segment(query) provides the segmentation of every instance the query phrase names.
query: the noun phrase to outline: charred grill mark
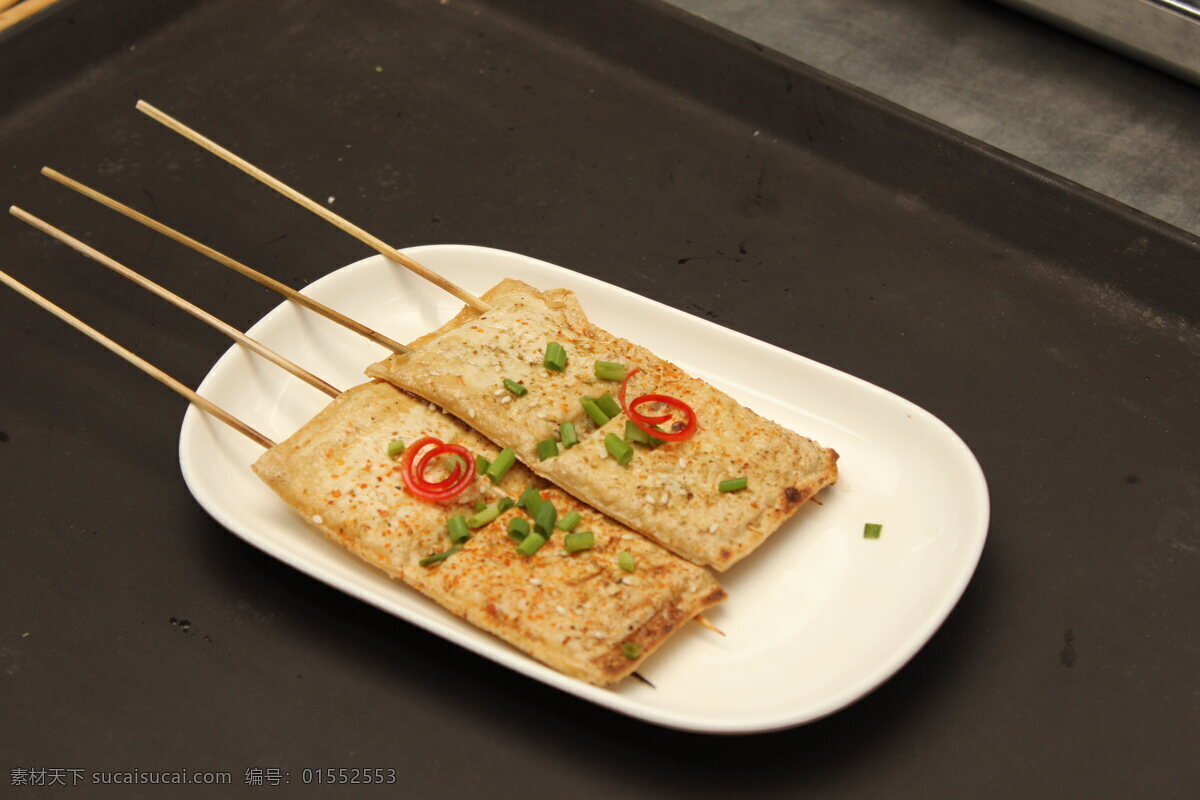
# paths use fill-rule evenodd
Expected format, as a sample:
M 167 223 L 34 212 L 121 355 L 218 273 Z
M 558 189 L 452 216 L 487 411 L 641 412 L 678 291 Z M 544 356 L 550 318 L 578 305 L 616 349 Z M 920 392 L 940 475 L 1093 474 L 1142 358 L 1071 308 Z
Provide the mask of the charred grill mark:
M 788 504 L 795 505 L 802 503 L 810 495 L 810 490 L 799 490 L 794 487 L 787 487 L 784 491 L 785 498 Z

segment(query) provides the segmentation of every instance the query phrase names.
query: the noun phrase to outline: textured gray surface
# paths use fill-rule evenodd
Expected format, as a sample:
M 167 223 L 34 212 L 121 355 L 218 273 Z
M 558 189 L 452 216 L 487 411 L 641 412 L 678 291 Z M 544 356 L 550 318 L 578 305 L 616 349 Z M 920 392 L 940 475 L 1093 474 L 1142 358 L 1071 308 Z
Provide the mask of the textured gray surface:
M 1200 88 L 995 4 L 965 0 L 804 0 L 670 0 L 674 5 L 1074 181 L 1197 235 L 1200 231 Z

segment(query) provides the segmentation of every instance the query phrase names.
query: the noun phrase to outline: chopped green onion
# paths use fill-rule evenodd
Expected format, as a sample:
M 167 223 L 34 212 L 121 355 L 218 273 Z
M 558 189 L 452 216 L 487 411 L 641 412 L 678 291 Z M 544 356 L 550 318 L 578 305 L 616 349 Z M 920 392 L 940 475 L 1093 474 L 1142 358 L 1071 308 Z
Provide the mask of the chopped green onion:
M 451 517 L 448 523 L 448 530 L 451 541 L 458 545 L 470 538 L 471 534 L 469 530 L 467 521 L 463 515 L 459 514 Z
M 485 474 L 494 484 L 501 482 L 509 470 L 514 464 L 516 460 L 515 452 L 510 448 L 504 448 L 496 457 L 488 468 Z
M 528 391 L 527 387 L 508 378 L 504 378 L 502 382 L 505 388 L 513 395 L 519 397 L 525 395 Z
M 445 560 L 461 549 L 461 544 L 455 544 L 446 550 L 429 556 L 421 560 L 419 564 L 424 567 L 428 567 Z
M 518 542 L 523 541 L 530 533 L 530 527 L 528 522 L 524 519 L 520 517 L 513 517 L 509 522 L 507 528 L 508 536 Z
M 634 442 L 646 445 L 650 447 L 656 447 L 664 443 L 664 441 L 652 436 L 641 429 L 631 420 L 626 420 L 624 436 L 625 441 L 630 442 Z
M 879 539 L 882 531 L 882 524 L 868 523 L 864 525 L 863 537 L 869 539 Z
M 600 410 L 604 412 L 606 416 L 610 419 L 617 417 L 622 411 L 621 407 L 611 395 L 607 393 L 595 401 Z
M 560 435 L 562 443 L 564 449 L 569 449 L 580 442 L 573 422 L 564 422 L 560 424 Z
M 590 532 L 569 533 L 564 538 L 564 545 L 567 552 L 572 553 L 594 548 L 594 533 Z
M 632 459 L 634 452 L 631 446 L 613 433 L 606 434 L 604 442 L 607 451 L 620 465 L 627 465 Z
M 557 442 L 555 439 L 551 438 L 537 442 L 537 449 L 539 460 L 544 461 L 550 458 L 557 456 L 559 453 Z
M 487 508 L 487 503 L 481 500 L 477 500 L 474 506 L 474 511 L 477 513 Z
M 599 379 L 615 381 L 624 381 L 627 371 L 626 366 L 622 364 L 597 360 L 594 367 L 595 375 Z
M 401 439 L 397 439 L 390 442 L 387 446 L 387 455 L 392 458 L 403 453 L 406 447 L 405 442 Z
M 582 518 L 578 511 L 572 511 L 560 518 L 556 524 L 559 529 L 570 532 L 578 525 Z
M 748 481 L 745 476 L 721 481 L 718 486 L 719 492 L 733 492 L 742 490 L 747 488 Z
M 552 535 L 556 520 L 557 512 L 555 507 L 552 502 L 546 501 L 542 501 L 534 516 L 534 530 L 539 533 L 548 538 Z
M 624 642 L 621 647 L 622 654 L 627 658 L 632 660 L 638 658 L 641 654 L 642 650 L 640 646 L 633 642 Z
M 618 564 L 621 569 L 631 573 L 635 571 L 635 561 L 633 555 L 628 551 L 621 551 L 618 555 Z
M 518 553 L 527 557 L 531 556 L 539 550 L 546 542 L 546 538 L 535 532 L 528 535 L 516 548 Z
M 477 455 L 475 459 L 475 471 L 476 475 L 484 475 L 491 465 L 490 461 L 481 455 Z
M 567 355 L 565 350 L 562 345 L 556 342 L 550 342 L 547 346 L 544 361 L 544 365 L 546 369 L 560 372 L 564 370 L 567 362 Z
M 498 507 L 501 513 L 502 513 L 515 506 L 516 502 L 507 496 L 501 498 L 498 502 Z
M 535 516 L 538 509 L 542 502 L 541 494 L 533 487 L 529 486 L 517 501 L 517 506 L 525 509 L 531 516 Z
M 581 397 L 580 400 L 581 405 L 591 420 L 595 423 L 597 427 L 601 427 L 609 421 L 610 417 L 601 410 L 594 399 L 589 397 Z
M 467 527 L 473 529 L 483 527 L 496 519 L 501 513 L 498 505 L 490 505 L 479 511 L 466 520 Z

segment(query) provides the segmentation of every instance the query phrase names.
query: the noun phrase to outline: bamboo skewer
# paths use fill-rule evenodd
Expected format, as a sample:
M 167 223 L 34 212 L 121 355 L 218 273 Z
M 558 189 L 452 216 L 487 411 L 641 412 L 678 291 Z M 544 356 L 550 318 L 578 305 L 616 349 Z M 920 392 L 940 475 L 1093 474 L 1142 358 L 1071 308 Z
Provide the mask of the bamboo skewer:
M 204 310 L 68 234 L 16 206 L 11 206 L 9 210 L 12 215 L 114 271 L 208 324 L 308 384 L 332 397 L 340 395 L 341 391 L 223 321 Z
M 241 274 L 318 314 L 398 353 L 412 352 L 410 348 L 348 317 L 272 278 L 136 210 L 49 167 L 42 167 L 41 174 L 135 221 L 140 223 Z
M 143 100 L 139 100 L 135 106 L 138 110 L 260 181 L 374 249 L 386 257 L 398 263 L 460 299 L 480 312 L 487 311 L 490 307 L 487 303 L 407 256 L 377 237 L 360 228 L 294 189 Z
M 59 1 L 57 0 L 27 0 L 17 7 L 7 8 L 15 4 L 11 2 L 0 2 L 0 32 Z
M 198 407 L 267 449 L 276 446 L 273 441 L 161 370 L 101 333 L 0 270 L 0 281 L 133 365 L 170 388 Z

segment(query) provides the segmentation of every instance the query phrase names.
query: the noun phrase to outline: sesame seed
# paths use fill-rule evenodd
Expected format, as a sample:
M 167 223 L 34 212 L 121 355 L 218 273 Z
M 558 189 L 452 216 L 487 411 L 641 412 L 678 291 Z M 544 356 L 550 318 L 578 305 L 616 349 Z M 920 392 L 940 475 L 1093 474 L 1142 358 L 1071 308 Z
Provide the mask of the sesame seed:
M 531 577 L 528 582 L 535 586 L 541 586 L 542 582 L 539 578 Z
M 311 517 L 311 521 L 315 524 L 322 524 L 323 520 L 322 515 L 316 514 Z
M 557 606 L 556 605 L 556 610 L 558 613 L 563 615 L 567 614 L 567 609 L 561 605 Z
M 718 530 L 718 526 L 717 523 L 714 523 L 710 525 L 709 530 L 710 533 L 714 533 Z
M 500 401 L 502 404 L 506 404 L 510 402 L 511 402 L 511 396 L 503 396 Z
M 473 408 L 468 410 L 468 414 L 471 418 L 475 418 L 476 414 L 475 410 Z

